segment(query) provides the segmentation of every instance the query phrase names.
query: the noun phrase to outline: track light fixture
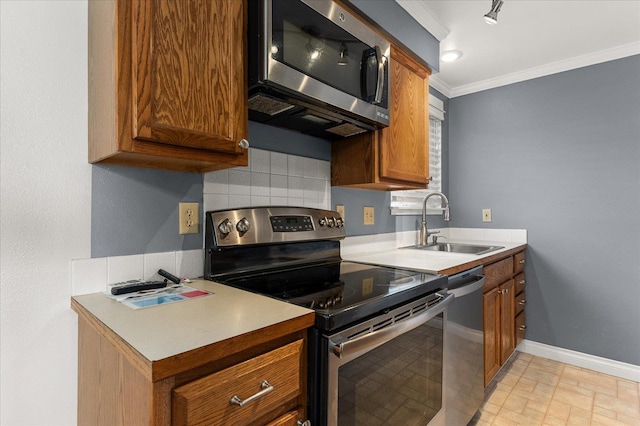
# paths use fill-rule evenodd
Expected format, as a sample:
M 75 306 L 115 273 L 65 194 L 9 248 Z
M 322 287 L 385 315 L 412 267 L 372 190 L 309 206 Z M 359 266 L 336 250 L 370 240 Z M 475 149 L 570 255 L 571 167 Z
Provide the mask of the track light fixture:
M 504 2 L 502 1 L 504 0 L 493 0 L 491 9 L 484 17 L 485 20 L 488 24 L 493 25 L 497 24 L 497 15 Z

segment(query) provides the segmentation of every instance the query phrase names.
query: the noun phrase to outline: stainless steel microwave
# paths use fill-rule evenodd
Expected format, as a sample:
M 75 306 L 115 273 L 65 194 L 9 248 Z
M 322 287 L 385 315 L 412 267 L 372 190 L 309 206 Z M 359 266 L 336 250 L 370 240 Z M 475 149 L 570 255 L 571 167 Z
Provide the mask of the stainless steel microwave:
M 390 43 L 349 12 L 331 0 L 249 0 L 249 116 L 251 120 L 288 128 L 328 139 L 334 139 L 389 126 L 389 93 Z

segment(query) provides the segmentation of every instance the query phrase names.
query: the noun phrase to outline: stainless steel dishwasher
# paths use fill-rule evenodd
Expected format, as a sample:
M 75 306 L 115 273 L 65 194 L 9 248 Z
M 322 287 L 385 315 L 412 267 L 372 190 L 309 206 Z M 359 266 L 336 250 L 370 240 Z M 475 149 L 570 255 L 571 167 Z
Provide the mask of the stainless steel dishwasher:
M 445 421 L 447 425 L 454 426 L 467 425 L 479 408 L 484 398 L 484 365 L 483 348 L 484 344 L 483 319 L 483 287 L 485 280 L 481 266 L 448 277 L 448 290 L 456 297 L 448 309 L 445 330 Z

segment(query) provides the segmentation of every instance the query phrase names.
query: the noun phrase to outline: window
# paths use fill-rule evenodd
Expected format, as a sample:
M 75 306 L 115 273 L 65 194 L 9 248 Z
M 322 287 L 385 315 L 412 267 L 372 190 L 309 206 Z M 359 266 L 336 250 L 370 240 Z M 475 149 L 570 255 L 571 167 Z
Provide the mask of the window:
M 434 191 L 442 191 L 442 158 L 441 154 L 442 138 L 442 123 L 444 119 L 444 106 L 442 101 L 430 94 L 429 99 L 429 170 L 431 179 L 429 183 L 429 189 L 421 190 L 395 191 L 391 192 L 391 215 L 412 215 L 421 214 L 422 210 L 422 202 L 425 196 Z M 429 214 L 436 214 L 441 212 L 441 199 L 438 197 L 431 198 L 427 207 Z

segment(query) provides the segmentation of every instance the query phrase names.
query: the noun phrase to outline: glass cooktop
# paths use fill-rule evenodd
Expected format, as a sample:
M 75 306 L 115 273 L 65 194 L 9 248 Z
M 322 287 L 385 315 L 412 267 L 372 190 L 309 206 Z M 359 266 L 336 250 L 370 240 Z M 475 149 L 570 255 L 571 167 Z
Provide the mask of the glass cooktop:
M 382 267 L 352 262 L 334 262 L 327 264 L 304 266 L 294 268 L 226 278 L 215 280 L 222 283 L 272 297 L 312 309 L 316 310 L 316 326 L 327 331 L 334 330 L 382 311 L 435 291 L 446 286 L 446 277 L 406 270 Z

